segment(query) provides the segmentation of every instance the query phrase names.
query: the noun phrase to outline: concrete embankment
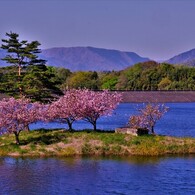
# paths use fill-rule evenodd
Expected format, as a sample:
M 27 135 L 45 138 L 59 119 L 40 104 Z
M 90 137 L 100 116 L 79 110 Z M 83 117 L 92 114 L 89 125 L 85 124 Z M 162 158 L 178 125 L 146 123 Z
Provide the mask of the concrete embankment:
M 159 102 L 163 103 L 172 102 L 195 102 L 195 91 L 120 91 L 118 92 L 122 94 L 122 102 L 133 102 L 137 103 L 142 102 Z

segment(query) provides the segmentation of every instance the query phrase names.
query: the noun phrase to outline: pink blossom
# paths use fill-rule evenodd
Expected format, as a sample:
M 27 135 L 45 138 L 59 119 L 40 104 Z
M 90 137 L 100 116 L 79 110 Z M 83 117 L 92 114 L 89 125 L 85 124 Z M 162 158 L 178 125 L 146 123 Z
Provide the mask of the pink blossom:
M 129 123 L 131 127 L 138 128 L 146 128 L 151 131 L 152 134 L 156 134 L 154 132 L 154 127 L 157 121 L 168 111 L 168 107 L 167 107 L 163 104 L 152 104 L 148 103 L 144 108 L 138 109 L 139 115 L 135 115 L 130 117 Z
M 3 99 L 0 103 L 0 131 L 3 133 L 14 133 L 16 138 L 16 143 L 19 144 L 19 133 L 27 128 L 29 124 L 33 123 L 39 120 L 40 120 L 41 112 L 43 107 L 44 106 L 38 103 L 31 103 L 30 100 L 24 98 L 18 99 L 10 98 L 8 99 Z
M 115 92 L 112 93 L 106 90 L 104 91 L 100 91 L 96 92 L 85 89 L 86 90 L 83 90 L 81 95 L 82 99 L 81 98 L 82 107 L 80 111 L 80 115 L 82 118 L 84 120 L 92 124 L 94 128 L 95 131 L 97 127 L 97 120 L 102 116 L 106 116 L 111 115 L 113 111 L 117 106 L 121 100 L 121 95 Z
M 46 119 L 48 121 L 58 121 L 62 123 L 67 123 L 69 127 L 69 130 L 72 130 L 72 125 L 74 121 L 81 119 L 80 112 L 81 108 L 82 110 L 82 106 L 81 99 L 82 99 L 81 94 L 82 90 L 78 90 L 72 89 L 65 92 L 64 96 L 60 97 L 59 100 L 56 101 L 52 103 L 48 107 L 48 111 Z
M 72 130 L 72 125 L 74 121 L 82 119 L 92 124 L 95 130 L 96 130 L 96 122 L 99 117 L 105 115 L 110 115 L 120 101 L 121 100 L 121 96 L 117 93 L 113 93 L 106 91 L 100 91 L 96 92 L 86 89 L 73 89 L 66 91 L 64 96 L 63 96 L 58 100 L 52 103 L 49 107 L 47 117 L 48 121 L 52 121 L 54 120 L 66 123 L 69 125 L 69 129 Z

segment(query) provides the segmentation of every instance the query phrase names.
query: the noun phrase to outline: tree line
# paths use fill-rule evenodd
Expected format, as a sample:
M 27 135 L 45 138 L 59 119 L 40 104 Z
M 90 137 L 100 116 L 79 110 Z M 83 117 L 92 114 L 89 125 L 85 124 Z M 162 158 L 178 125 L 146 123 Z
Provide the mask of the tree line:
M 112 90 L 195 90 L 195 67 L 175 66 L 168 64 L 159 64 L 155 62 L 147 62 L 145 63 L 140 63 L 121 71 L 95 72 L 96 71 L 81 72 L 83 71 L 73 72 L 64 68 L 55 67 L 43 65 L 33 65 L 24 67 L 21 71 L 20 82 L 18 82 L 17 67 L 13 66 L 5 67 L 0 68 L 0 92 L 13 96 L 19 96 L 19 88 L 21 88 L 24 96 L 31 97 L 37 101 L 42 100 L 45 98 L 51 98 L 57 95 L 62 95 L 65 90 L 70 89 L 78 89 L 105 90 L 103 89 Z
M 189 67 L 185 66 L 173 65 L 165 63 L 159 63 L 152 61 L 148 61 L 150 62 L 139 63 L 125 69 L 121 71 L 116 71 L 100 72 L 96 73 L 92 72 L 78 72 L 72 73 L 70 77 L 67 79 L 66 84 L 69 88 L 78 88 L 87 87 L 91 89 L 98 89 L 103 90 L 101 89 L 116 90 L 195 90 L 195 67 Z

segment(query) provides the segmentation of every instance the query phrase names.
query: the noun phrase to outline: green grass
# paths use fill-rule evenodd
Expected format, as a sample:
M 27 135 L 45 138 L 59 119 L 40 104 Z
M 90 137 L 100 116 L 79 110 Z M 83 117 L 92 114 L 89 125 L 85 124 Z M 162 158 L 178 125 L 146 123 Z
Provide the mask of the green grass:
M 15 145 L 15 138 L 13 134 L 8 135 L 4 135 L 0 137 L 0 156 L 64 156 L 87 155 L 116 155 L 120 156 L 125 155 L 125 156 L 129 155 L 155 156 L 159 155 L 176 154 L 195 154 L 195 138 L 180 138 L 165 136 L 154 136 L 150 135 L 140 136 L 134 136 L 126 134 L 122 134 L 111 132 L 95 132 L 87 130 L 85 131 L 80 131 L 70 132 L 62 130 L 47 130 L 41 129 L 28 132 L 23 131 L 20 135 L 21 145 Z

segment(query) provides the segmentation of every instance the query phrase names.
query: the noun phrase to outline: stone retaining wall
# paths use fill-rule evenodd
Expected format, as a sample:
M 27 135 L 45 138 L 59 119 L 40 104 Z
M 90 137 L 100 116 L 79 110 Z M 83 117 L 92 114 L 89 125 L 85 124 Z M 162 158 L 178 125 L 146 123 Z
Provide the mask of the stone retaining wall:
M 130 134 L 136 136 L 140 135 L 144 135 L 148 134 L 148 130 L 143 128 L 137 128 L 139 129 L 127 127 L 120 127 L 122 128 L 117 128 L 115 129 L 115 133 L 117 133 Z

